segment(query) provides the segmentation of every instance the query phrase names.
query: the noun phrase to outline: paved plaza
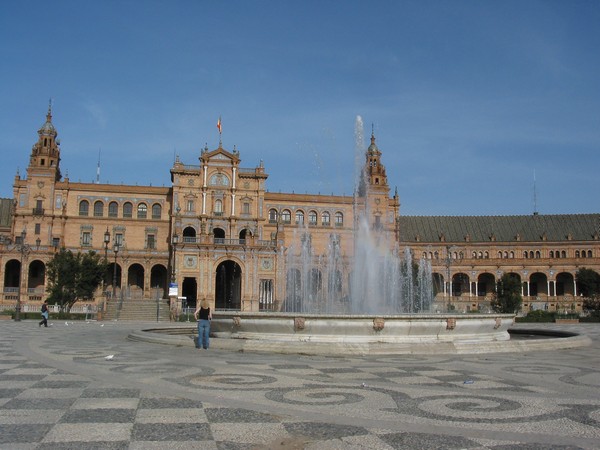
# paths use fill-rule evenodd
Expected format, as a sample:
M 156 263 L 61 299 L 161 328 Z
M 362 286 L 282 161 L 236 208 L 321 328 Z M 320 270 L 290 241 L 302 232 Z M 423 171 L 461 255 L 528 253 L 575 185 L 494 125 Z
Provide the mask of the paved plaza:
M 130 341 L 126 337 L 135 330 L 156 324 L 125 322 L 53 322 L 51 328 L 39 328 L 35 321 L 0 321 L 0 449 L 369 449 L 600 449 L 600 325 L 564 325 L 551 328 L 583 332 L 592 338 L 592 346 L 565 350 L 464 355 L 416 355 L 332 357 L 267 354 L 232 351 L 219 346 L 216 340 L 209 350 Z

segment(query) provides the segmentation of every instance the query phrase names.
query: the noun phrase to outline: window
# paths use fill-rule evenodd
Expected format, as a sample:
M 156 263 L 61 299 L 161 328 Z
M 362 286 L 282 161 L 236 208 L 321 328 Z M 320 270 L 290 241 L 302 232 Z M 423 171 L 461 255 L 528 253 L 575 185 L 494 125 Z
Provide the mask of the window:
M 89 202 L 86 200 L 82 200 L 79 205 L 79 216 L 88 216 L 89 212 Z
M 91 246 L 91 232 L 87 231 L 83 231 L 85 232 L 82 232 L 81 241 L 82 246 Z
M 323 212 L 322 217 L 322 225 L 325 226 L 329 226 L 330 224 L 330 213 L 328 212 Z
M 335 225 L 340 227 L 343 226 L 343 214 L 340 212 L 336 212 L 335 215 Z
M 160 219 L 162 214 L 162 208 L 160 204 L 156 203 L 152 205 L 152 219 Z
M 244 202 L 242 206 L 242 214 L 246 215 L 250 215 L 250 203 L 248 202 Z
M 147 248 L 150 249 L 155 249 L 156 247 L 155 235 L 153 234 L 148 234 L 147 237 Z
M 146 219 L 147 217 L 147 205 L 144 203 L 140 203 L 137 208 L 137 218 L 140 219 Z
M 113 202 L 110 202 L 108 206 L 108 216 L 111 217 L 117 217 L 118 215 L 118 206 L 117 202 Z
M 317 213 L 314 211 L 310 211 L 309 214 L 309 224 L 312 225 L 316 225 L 317 223 Z
M 37 235 L 39 235 L 41 231 L 41 224 L 37 223 L 35 225 L 35 232 L 33 232 Z
M 283 223 L 287 223 L 287 224 L 291 223 L 291 213 L 290 211 L 286 209 L 287 210 L 282 211 L 281 215 L 281 219 Z
M 304 215 L 303 211 L 299 210 L 298 212 L 297 210 L 295 216 L 296 220 L 296 224 L 303 224 L 304 222 Z
M 273 280 L 267 279 L 261 279 L 259 283 L 259 310 L 275 310 L 274 291 L 273 287 L 274 285 Z
M 113 245 L 117 245 L 120 247 L 122 247 L 124 243 L 123 234 L 121 233 L 115 233 L 114 238 Z
M 269 222 L 271 223 L 275 223 L 277 222 L 278 214 L 276 209 L 270 209 L 269 212 Z
M 195 208 L 194 204 L 194 200 L 190 200 L 192 199 L 186 201 L 186 212 L 194 212 Z
M 126 202 L 123 206 L 123 217 L 126 218 L 132 218 L 133 205 L 129 202 Z
M 102 217 L 103 215 L 103 211 L 104 205 L 102 201 L 96 201 L 94 204 L 94 217 Z
M 223 205 L 222 200 L 218 199 L 216 199 L 214 205 L 214 215 L 217 216 L 221 216 L 223 213 Z

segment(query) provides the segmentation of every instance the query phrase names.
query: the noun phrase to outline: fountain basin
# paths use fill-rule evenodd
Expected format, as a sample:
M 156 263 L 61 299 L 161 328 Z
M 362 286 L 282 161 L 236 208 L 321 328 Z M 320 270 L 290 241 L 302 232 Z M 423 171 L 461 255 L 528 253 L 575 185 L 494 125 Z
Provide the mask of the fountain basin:
M 333 315 L 290 313 L 270 313 L 218 312 L 213 319 L 211 326 L 211 334 L 219 338 L 292 342 L 306 342 L 332 344 L 339 343 L 384 343 L 388 344 L 407 343 L 475 342 L 509 340 L 508 328 L 513 324 L 514 315 L 495 314 L 449 315 L 432 314 L 406 315 Z
M 363 315 L 347 316 L 288 313 L 219 312 L 214 315 L 211 327 L 211 348 L 230 351 L 333 356 L 366 355 L 435 354 L 441 355 L 540 351 L 582 347 L 591 345 L 591 339 L 585 335 L 549 330 L 527 329 L 518 331 L 513 328 L 514 316 L 502 314 L 459 314 L 453 315 L 431 314 L 382 316 Z M 150 328 L 134 332 L 129 335 L 129 339 L 172 345 L 193 347 L 197 329 L 194 324 Z M 511 333 L 531 335 L 532 339 L 511 339 Z

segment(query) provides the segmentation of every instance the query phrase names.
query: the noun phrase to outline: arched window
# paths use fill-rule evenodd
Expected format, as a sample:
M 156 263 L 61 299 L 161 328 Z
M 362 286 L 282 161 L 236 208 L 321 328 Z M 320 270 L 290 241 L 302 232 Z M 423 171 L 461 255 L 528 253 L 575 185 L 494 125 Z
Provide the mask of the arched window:
M 498 258 L 500 258 L 501 260 L 502 256 L 502 252 L 500 250 L 498 253 Z
M 271 223 L 275 223 L 277 222 L 278 214 L 277 210 L 275 209 L 270 209 L 269 212 L 269 222 Z
M 162 208 L 160 204 L 156 203 L 152 205 L 152 219 L 160 219 L 162 214 Z
M 79 204 L 79 216 L 88 216 L 89 214 L 89 202 L 86 200 L 82 200 Z
M 291 213 L 290 211 L 286 209 L 287 210 L 282 211 L 281 216 L 282 222 L 287 224 L 291 223 Z
M 330 213 L 326 211 L 322 213 L 322 225 L 325 226 L 329 226 L 330 224 Z
M 131 202 L 127 202 L 123 204 L 123 217 L 126 218 L 132 218 L 132 216 L 133 206 Z
M 511 251 L 510 254 L 510 258 L 513 259 L 514 259 L 515 255 L 514 251 Z
M 484 254 L 484 258 L 487 259 L 489 259 L 489 252 L 486 251 Z
M 147 217 L 147 205 L 144 203 L 139 203 L 137 209 L 137 218 L 140 219 L 146 219 Z
M 540 251 L 536 251 L 535 256 L 536 260 L 537 259 L 541 258 L 541 253 Z
M 343 214 L 340 212 L 336 212 L 335 215 L 335 225 L 340 227 L 343 226 Z
M 524 251 L 524 255 L 523 253 L 525 259 L 528 259 L 528 255 L 529 255 L 527 251 Z
M 113 201 L 114 202 L 110 202 L 108 206 L 108 216 L 111 217 L 117 217 L 118 215 L 118 203 Z
M 297 210 L 295 216 L 296 220 L 296 224 L 303 224 L 304 222 L 304 215 L 303 211 L 299 210 Z
M 316 211 L 310 211 L 309 214 L 309 224 L 312 225 L 317 225 L 317 215 Z
M 476 259 L 477 258 L 477 254 L 474 250 L 472 253 L 472 258 Z
M 588 257 L 591 258 L 592 258 L 592 251 L 590 250 L 588 250 Z
M 575 251 L 575 256 L 576 258 L 580 258 L 580 251 L 578 250 Z
M 568 257 L 566 255 L 566 251 L 563 250 L 561 253 L 561 257 L 564 258 Z
M 101 201 L 99 200 L 94 203 L 94 217 L 102 217 L 103 215 L 104 203 Z

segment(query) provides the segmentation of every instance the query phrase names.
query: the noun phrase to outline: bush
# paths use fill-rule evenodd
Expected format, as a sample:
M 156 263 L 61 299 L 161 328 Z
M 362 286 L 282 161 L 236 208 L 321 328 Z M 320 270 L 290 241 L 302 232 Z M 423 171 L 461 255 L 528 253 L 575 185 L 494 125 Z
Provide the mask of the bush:
M 555 322 L 556 312 L 554 312 L 543 310 L 534 310 L 536 311 L 531 311 L 524 317 L 518 317 L 515 322 L 532 323 L 546 323 Z

